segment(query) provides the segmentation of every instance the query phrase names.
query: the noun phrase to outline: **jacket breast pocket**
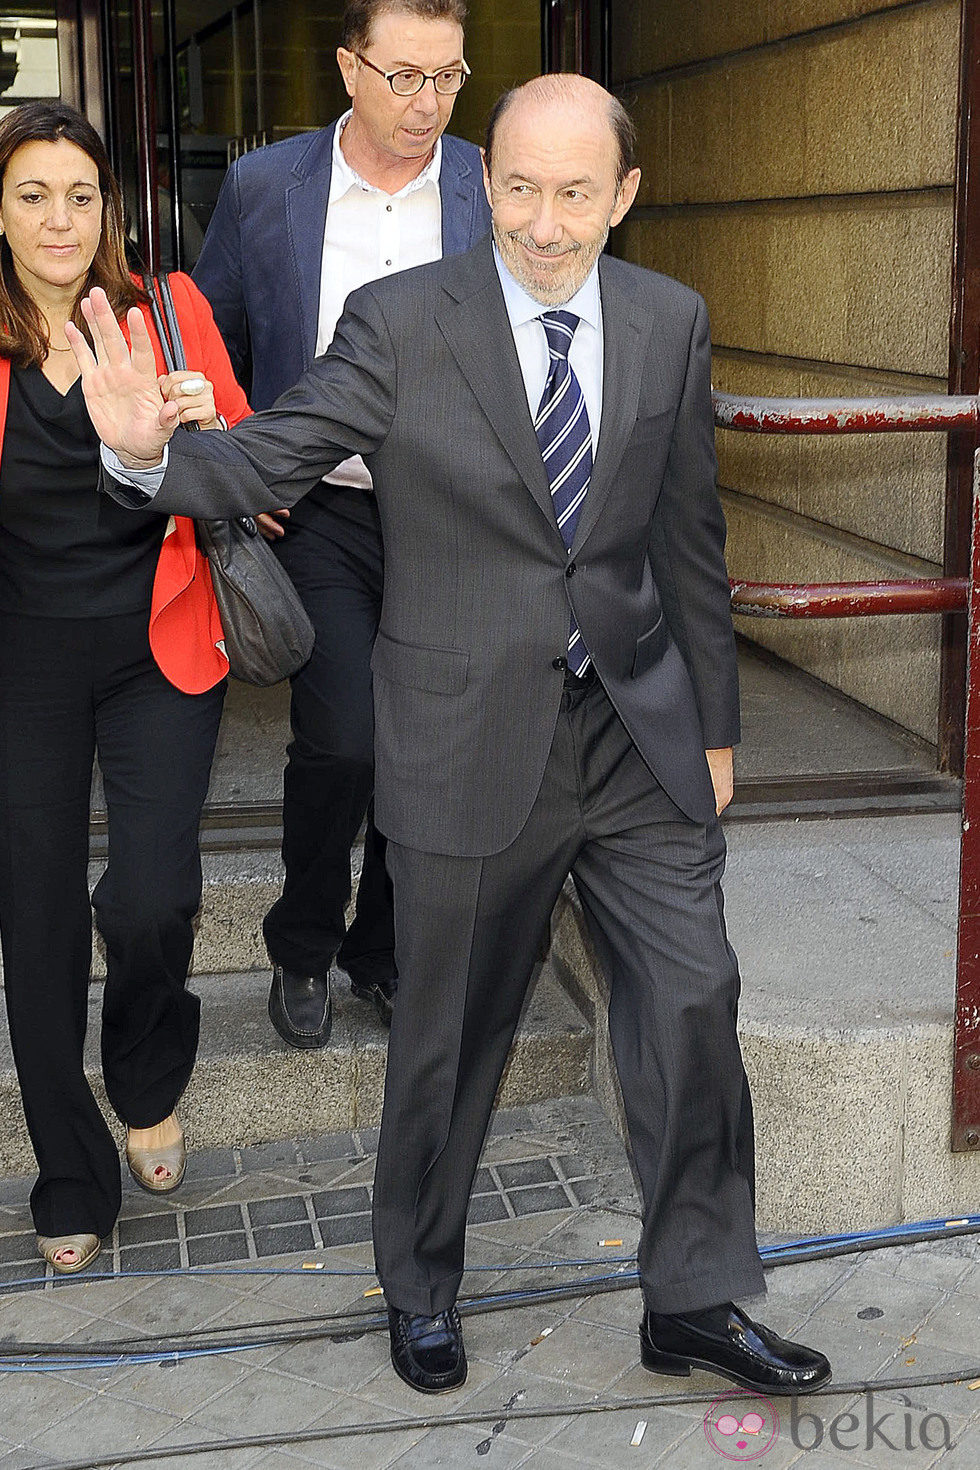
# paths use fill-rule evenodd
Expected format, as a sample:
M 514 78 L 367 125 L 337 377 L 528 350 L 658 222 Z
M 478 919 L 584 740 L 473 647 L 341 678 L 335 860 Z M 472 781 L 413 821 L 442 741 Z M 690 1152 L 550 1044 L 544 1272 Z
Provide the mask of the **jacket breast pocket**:
M 371 662 L 372 671 L 394 684 L 407 688 L 445 695 L 461 694 L 466 687 L 469 657 L 468 652 L 400 642 L 380 632 L 376 639 Z
M 632 677 L 636 678 L 642 675 L 662 658 L 669 644 L 669 634 L 665 618 L 662 612 L 653 627 L 637 639 L 632 668 Z

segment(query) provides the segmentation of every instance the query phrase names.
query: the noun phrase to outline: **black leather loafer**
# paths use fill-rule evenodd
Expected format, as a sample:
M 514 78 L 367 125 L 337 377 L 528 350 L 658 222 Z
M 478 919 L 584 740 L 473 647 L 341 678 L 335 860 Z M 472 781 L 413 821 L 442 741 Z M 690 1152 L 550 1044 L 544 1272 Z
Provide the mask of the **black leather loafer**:
M 688 1377 L 693 1366 L 709 1370 L 743 1386 L 778 1395 L 806 1394 L 829 1384 L 833 1372 L 827 1358 L 819 1352 L 779 1337 L 764 1325 L 754 1323 L 741 1309 L 729 1303 L 705 1313 L 669 1315 L 646 1311 L 640 1326 L 641 1360 L 644 1367 L 656 1373 Z
M 467 1366 L 459 1315 L 456 1307 L 432 1317 L 408 1314 L 388 1305 L 388 1313 L 392 1364 L 399 1377 L 417 1391 L 430 1394 L 445 1393 L 461 1386 L 467 1378 Z
M 386 979 L 375 979 L 361 978 L 351 973 L 351 991 L 354 996 L 373 1004 L 384 1026 L 390 1027 L 394 1001 L 397 988 L 397 979 L 393 977 Z
M 320 1048 L 326 1045 L 331 1031 L 332 1015 L 329 977 L 302 975 L 274 964 L 268 1007 L 270 1019 L 277 1032 L 287 1043 L 297 1048 Z

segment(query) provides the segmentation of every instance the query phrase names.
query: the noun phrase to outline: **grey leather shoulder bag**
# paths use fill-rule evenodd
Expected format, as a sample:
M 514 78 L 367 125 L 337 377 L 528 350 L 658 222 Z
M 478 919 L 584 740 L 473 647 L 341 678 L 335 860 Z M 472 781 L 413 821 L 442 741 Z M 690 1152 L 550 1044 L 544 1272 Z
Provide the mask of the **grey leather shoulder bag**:
M 314 641 L 314 629 L 293 585 L 251 515 L 227 520 L 199 519 L 195 522 L 199 546 L 208 559 L 231 675 L 243 681 L 265 687 L 296 673 L 310 658 Z M 168 371 L 186 369 L 186 358 L 168 277 L 164 274 L 157 278 L 143 277 L 150 299 L 151 311 Z

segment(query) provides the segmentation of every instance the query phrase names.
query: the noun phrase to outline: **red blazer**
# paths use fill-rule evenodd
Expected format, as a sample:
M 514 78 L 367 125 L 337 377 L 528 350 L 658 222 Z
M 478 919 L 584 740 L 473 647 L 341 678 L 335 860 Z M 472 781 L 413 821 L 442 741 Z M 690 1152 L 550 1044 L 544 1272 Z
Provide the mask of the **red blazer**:
M 207 559 L 197 545 L 193 520 L 186 517 L 170 517 L 156 568 L 150 613 L 149 638 L 154 659 L 169 682 L 186 693 L 204 693 L 226 676 L 229 667 Z M 213 385 L 216 408 L 230 425 L 238 422 L 251 412 L 244 394 L 234 376 L 227 353 L 206 299 L 185 273 L 171 273 L 170 281 L 189 370 L 201 371 Z M 2 450 L 9 394 L 10 358 L 0 358 L 0 454 Z M 140 306 L 147 323 L 159 373 L 167 371 L 148 305 Z M 128 341 L 126 322 L 121 324 Z

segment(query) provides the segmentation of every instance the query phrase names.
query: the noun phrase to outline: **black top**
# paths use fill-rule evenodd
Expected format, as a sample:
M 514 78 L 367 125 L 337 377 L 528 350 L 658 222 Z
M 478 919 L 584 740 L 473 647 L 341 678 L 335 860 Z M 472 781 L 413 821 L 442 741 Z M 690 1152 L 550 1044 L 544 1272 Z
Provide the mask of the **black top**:
M 99 442 L 86 411 L 80 379 L 63 396 L 36 367 L 11 369 L 8 409 L 0 465 L 0 610 L 31 616 L 76 618 L 109 616 L 149 609 L 155 568 L 167 520 L 161 515 L 125 508 L 99 491 Z

